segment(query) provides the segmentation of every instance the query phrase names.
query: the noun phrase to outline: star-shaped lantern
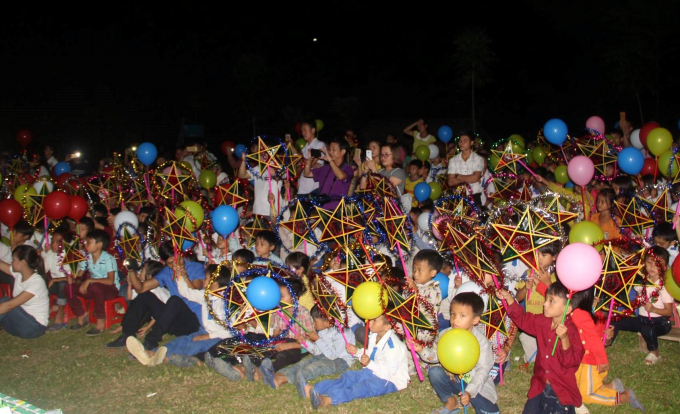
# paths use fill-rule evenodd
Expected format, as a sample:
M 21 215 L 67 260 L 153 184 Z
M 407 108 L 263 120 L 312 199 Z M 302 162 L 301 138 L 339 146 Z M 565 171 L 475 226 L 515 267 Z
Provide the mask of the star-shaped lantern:
M 272 176 L 283 166 L 275 156 L 281 147 L 281 144 L 269 147 L 265 144 L 261 137 L 258 137 L 258 148 L 255 153 L 247 155 L 247 159 L 256 162 L 258 171 L 261 176 L 270 169 Z
M 629 228 L 638 235 L 644 237 L 644 230 L 654 225 L 654 222 L 652 218 L 648 217 L 639 210 L 636 197 L 632 197 L 628 204 L 624 205 L 615 200 L 614 207 L 620 219 L 620 224 L 621 228 Z
M 675 211 L 669 208 L 671 204 L 671 198 L 667 187 L 662 191 L 657 200 L 653 203 L 643 199 L 640 200 L 643 206 L 647 211 L 652 219 L 656 222 L 672 222 L 675 212 Z
M 117 242 L 123 253 L 123 259 L 128 258 L 133 258 L 139 262 L 143 261 L 142 260 L 142 254 L 141 256 L 142 249 L 141 245 L 142 243 L 140 238 L 137 234 L 135 229 L 124 224 L 120 227 L 124 227 L 119 231 L 122 233 L 118 242 Z
M 245 193 L 244 186 L 240 180 L 236 180 L 231 184 L 222 184 L 215 187 L 214 204 L 215 206 L 224 205 L 229 205 L 236 209 L 237 208 L 246 205 L 248 201 L 247 194 Z
M 185 200 L 189 191 L 194 186 L 195 178 L 193 172 L 180 164 L 173 161 L 158 168 L 154 176 L 154 182 L 157 188 L 158 195 L 166 199 L 173 200 L 180 199 Z
M 281 175 L 287 179 L 292 179 L 297 177 L 303 170 L 301 161 L 302 163 L 303 156 L 299 154 L 294 153 L 291 149 L 294 145 L 293 143 L 289 143 L 285 148 L 284 154 L 277 154 L 276 158 L 278 162 L 284 169 L 281 174 Z
M 505 172 L 510 172 L 516 176 L 521 169 L 523 161 L 521 160 L 527 156 L 521 153 L 514 153 L 512 150 L 512 142 L 508 141 L 504 149 L 500 150 L 491 150 L 492 154 L 496 156 L 499 161 L 494 169 L 496 173 Z
M 406 232 L 406 222 L 407 216 L 401 213 L 392 199 L 385 197 L 384 199 L 383 210 L 384 216 L 378 219 L 385 229 L 391 249 L 397 249 L 399 244 L 401 249 L 409 250 L 410 248 L 409 241 Z
M 311 284 L 310 289 L 315 302 L 328 318 L 336 321 L 345 326 L 347 325 L 347 320 L 346 305 L 342 300 L 338 292 L 336 292 L 324 276 L 319 276 L 314 278 Z
M 288 231 L 292 234 L 293 242 L 291 250 L 297 250 L 299 246 L 305 242 L 315 244 L 312 239 L 310 233 L 310 229 L 308 223 L 308 218 L 302 203 L 298 200 L 289 210 L 291 213 L 288 220 L 279 222 L 279 225 Z
M 165 221 L 167 224 L 160 230 L 171 239 L 173 246 L 176 251 L 182 251 L 185 242 L 194 243 L 197 241 L 196 239 L 187 228 L 187 226 L 190 222 L 189 215 L 186 214 L 178 218 L 168 207 L 165 207 Z
M 67 241 L 62 241 L 60 256 L 60 261 L 62 266 L 67 266 L 70 271 L 72 275 L 76 275 L 78 270 L 79 263 L 85 261 L 87 257 L 83 256 L 83 255 L 79 249 L 79 241 L 77 237 L 70 243 L 65 242 Z
M 606 167 L 609 165 L 614 165 L 617 161 L 617 156 L 613 154 L 606 140 L 602 139 L 597 140 L 587 139 L 586 143 L 578 143 L 577 146 L 580 153 L 592 160 L 596 170 L 599 175 L 606 175 Z
M 271 230 L 271 227 L 268 221 L 262 216 L 258 215 L 254 215 L 252 221 L 240 227 L 240 233 L 242 240 L 243 245 L 247 248 L 251 248 L 255 243 L 257 234 L 262 231 L 267 230 Z
M 370 264 L 365 264 L 357 258 L 351 250 L 347 248 L 345 249 L 346 261 L 346 265 L 345 269 L 331 270 L 324 272 L 324 276 L 344 286 L 345 291 L 340 293 L 344 293 L 344 298 L 346 303 L 349 302 L 357 286 L 363 282 L 372 280 L 375 275 L 374 265 Z
M 508 337 L 508 327 L 506 323 L 506 311 L 504 307 L 493 294 L 488 294 L 489 300 L 487 308 L 481 316 L 480 321 L 485 327 L 487 339 L 492 339 L 497 331 Z
M 346 215 L 346 211 L 345 198 L 342 198 L 334 210 L 335 211 L 326 210 L 319 207 L 315 207 L 319 217 L 319 221 L 314 226 L 322 226 L 322 231 L 318 241 L 323 242 L 332 240 L 341 245 L 347 245 L 349 237 L 354 234 L 363 231 L 365 227 L 356 223 L 350 216 Z
M 642 259 L 644 250 L 638 251 L 626 256 L 623 256 L 617 253 L 613 247 L 609 244 L 604 246 L 604 254 L 602 278 L 595 285 L 595 296 L 599 298 L 595 311 L 607 311 L 612 305 L 612 312 L 617 314 L 626 313 L 633 313 L 634 307 L 629 296 L 634 287 L 640 271 L 644 266 Z
M 392 320 L 394 328 L 403 334 L 404 326 L 409 332 L 411 337 L 426 343 L 432 343 L 436 337 L 438 327 L 437 320 L 437 316 L 433 308 L 426 299 L 416 293 L 406 297 L 385 284 L 384 287 L 390 304 L 389 309 L 385 314 Z

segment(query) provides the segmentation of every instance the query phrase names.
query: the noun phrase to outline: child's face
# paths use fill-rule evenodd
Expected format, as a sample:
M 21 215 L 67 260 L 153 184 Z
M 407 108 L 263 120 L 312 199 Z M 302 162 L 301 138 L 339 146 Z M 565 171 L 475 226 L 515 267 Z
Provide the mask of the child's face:
M 96 240 L 91 238 L 87 238 L 86 240 L 86 244 L 85 248 L 88 253 L 95 253 L 102 250 L 102 244 L 101 242 L 97 242 Z
M 452 328 L 459 328 L 471 331 L 473 326 L 478 325 L 480 318 L 479 316 L 474 316 L 473 309 L 469 306 L 461 304 L 456 303 L 452 303 L 450 309 L 450 320 Z
M 235 264 L 235 268 L 237 272 L 237 273 L 241 273 L 247 270 L 247 266 L 243 264 Z
M 12 241 L 17 245 L 22 245 L 27 239 L 28 241 L 29 236 L 24 235 L 16 231 L 12 231 Z
M 566 301 L 567 300 L 555 295 L 548 294 L 545 301 L 543 306 L 543 310 L 544 316 L 551 318 L 560 317 L 564 314 L 564 312 L 566 305 Z
M 409 165 L 409 175 L 414 176 L 418 175 L 419 170 L 418 166 L 414 165 Z
M 255 249 L 256 255 L 263 258 L 267 258 L 274 249 L 274 246 L 271 246 L 265 239 L 261 238 L 256 238 Z
M 378 333 L 379 334 L 384 333 L 391 329 L 390 324 L 386 317 L 381 315 L 377 318 L 369 320 L 369 330 L 374 333 Z
M 432 269 L 427 261 L 421 260 L 413 263 L 413 273 L 412 277 L 416 284 L 424 284 L 430 281 L 436 276 L 437 272 L 435 269 Z
M 667 249 L 671 247 L 672 243 L 671 241 L 668 241 L 663 238 L 659 236 L 654 236 L 654 244 L 662 248 Z
M 598 212 L 604 212 L 609 211 L 609 210 L 611 206 L 606 197 L 602 195 L 598 195 L 597 198 L 597 208 Z
M 341 258 L 338 256 L 340 255 L 334 255 L 330 262 L 330 268 L 333 270 L 337 270 L 341 268 Z
M 555 256 L 552 255 L 548 253 L 544 253 L 539 251 L 537 252 L 538 264 L 541 269 L 546 269 L 552 265 L 555 261 Z
M 419 173 L 420 177 L 424 178 L 428 176 L 429 174 L 429 169 L 425 167 L 422 167 L 419 171 Z
M 656 280 L 659 278 L 660 272 L 659 274 L 659 269 L 655 260 L 651 255 L 648 255 L 645 261 L 645 265 L 647 273 L 647 274 L 651 279 Z
M 147 218 L 148 218 L 148 214 L 146 213 L 139 213 L 138 216 L 138 221 L 141 223 L 145 223 Z
M 281 302 L 283 302 L 291 304 L 293 303 L 292 297 L 287 287 L 285 286 L 280 286 L 281 298 Z
M 27 264 L 25 260 L 22 260 L 18 259 L 16 255 L 12 255 L 12 262 L 11 267 L 14 272 L 20 272 L 24 270 L 26 268 Z
M 321 331 L 327 329 L 332 326 L 330 322 L 326 319 L 320 318 L 315 318 L 313 319 L 314 323 L 314 326 L 316 331 Z
M 53 235 L 53 236 L 50 243 L 50 248 L 52 252 L 58 252 L 60 249 L 61 244 L 63 239 L 63 235 Z
M 224 250 L 225 246 L 225 240 L 223 236 L 218 236 L 216 245 L 219 250 Z
M 89 230 L 88 227 L 82 224 L 78 224 L 78 234 L 80 239 L 82 240 L 86 240 L 86 237 Z

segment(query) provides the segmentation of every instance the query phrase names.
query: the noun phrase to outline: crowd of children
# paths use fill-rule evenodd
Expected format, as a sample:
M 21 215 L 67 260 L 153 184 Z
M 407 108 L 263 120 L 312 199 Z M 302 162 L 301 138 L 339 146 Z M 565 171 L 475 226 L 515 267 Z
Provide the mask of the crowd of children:
M 558 239 L 537 249 L 536 271 L 516 259 L 505 261 L 498 250 L 486 258 L 505 273 L 504 286 L 497 286 L 496 275 L 486 272 L 479 281 L 449 253 L 438 251 L 429 228 L 420 226 L 420 215 L 432 211 L 432 203 L 411 199 L 410 214 L 414 225 L 412 258 L 406 262 L 392 249 L 373 241 L 374 257 L 359 256 L 364 264 L 382 262 L 390 278 L 384 281 L 406 297 L 416 294 L 428 302 L 440 326 L 432 341 L 425 341 L 426 331 L 406 341 L 385 313 L 364 323 L 348 306 L 348 327 L 341 327 L 313 296 L 314 287 L 325 271 L 337 271 L 355 265 L 337 252 L 313 261 L 318 246 L 283 249 L 274 227 L 257 229 L 249 246 L 240 244 L 245 222 L 229 238 L 206 231 L 200 242 L 183 254 L 168 240 L 147 248 L 143 265 L 125 259 L 114 246 L 117 231 L 112 224 L 118 209 L 107 209 L 96 203 L 79 223 L 63 220 L 47 237 L 23 220 L 7 230 L 11 246 L 0 242 L 0 282 L 11 285 L 11 297 L 0 298 L 0 325 L 8 334 L 27 339 L 64 329 L 79 330 L 90 325 L 90 312 L 83 304 L 90 300 L 96 324 L 84 333 L 93 337 L 105 331 L 105 303 L 122 295 L 128 303 L 116 339 L 107 344 L 108 349 L 125 348 L 142 364 L 151 367 L 165 363 L 186 367 L 204 364 L 230 381 L 262 381 L 275 390 L 290 384 L 315 408 L 401 391 L 414 379 L 416 363 L 424 369 L 442 406 L 432 413 L 443 414 L 460 412 L 463 406 L 473 406 L 478 413 L 499 413 L 502 405 L 496 387 L 508 367 L 515 337 L 520 341 L 525 363 L 535 363 L 524 413 L 587 413 L 585 404 L 622 405 L 645 411 L 634 391 L 617 378 L 608 382 L 609 360 L 606 352 L 620 331 L 640 332 L 648 347 L 647 364 L 652 365 L 660 360 L 658 338 L 670 332 L 675 303 L 661 281 L 676 256 L 678 232 L 671 223 L 659 221 L 650 236 L 642 271 L 647 284 L 636 288 L 638 297 L 636 313 L 613 320 L 606 330 L 600 312 L 593 312 L 599 298 L 594 288 L 570 294 L 554 270 L 563 242 Z M 400 168 L 406 151 L 403 146 L 370 141 L 366 156 L 349 157 L 350 140 L 335 140 L 327 145 L 317 139 L 312 122 L 301 125 L 305 144 L 299 154 L 310 162 L 297 184 L 254 175 L 245 168 L 245 157 L 228 156 L 240 179 L 252 180 L 253 198 L 250 211 L 243 212 L 245 217 L 260 216 L 274 224 L 289 191 L 309 194 L 322 188 L 322 195 L 350 195 L 354 188 L 366 189 L 365 173 L 377 172 L 389 180 L 400 198 L 423 182 L 441 181 L 446 175 L 445 159 L 456 152 L 427 134 L 427 125 L 421 120 L 410 126 L 415 140 L 438 148 L 430 161 L 410 160 L 406 172 Z M 267 332 L 253 320 L 234 327 L 253 343 L 286 332 L 281 341 L 255 355 L 225 354 L 226 346 L 239 340 L 222 321 L 230 319 L 220 297 L 205 292 L 225 290 L 236 276 L 253 266 L 285 265 L 293 276 L 279 284 L 282 303 L 297 303 L 297 316 L 273 314 Z M 605 240 L 615 240 L 630 234 L 623 230 L 613 204 L 629 200 L 636 184 L 628 177 L 622 176 L 593 186 L 580 217 L 601 227 Z M 479 344 L 480 356 L 474 368 L 462 377 L 452 375 L 439 363 L 438 340 L 452 328 L 470 331 Z M 496 299 L 507 304 L 504 339 L 489 334 L 479 321 Z M 527 183 L 536 195 L 548 189 L 563 193 L 571 191 L 554 184 L 554 166 L 546 162 Z M 146 206 L 136 211 L 140 229 L 148 229 L 159 213 Z M 654 181 L 646 177 L 639 184 L 645 186 L 644 196 L 654 203 L 658 197 Z M 63 250 L 72 249 L 83 256 L 76 267 L 68 266 Z M 346 302 L 344 286 L 329 278 L 341 301 Z M 333 210 L 338 199 L 322 199 L 319 206 Z M 76 316 L 70 325 L 65 324 L 65 307 Z M 293 212 L 285 211 L 279 219 L 289 220 Z M 164 343 L 166 333 L 176 337 Z M 336 378 L 318 381 L 323 375 Z

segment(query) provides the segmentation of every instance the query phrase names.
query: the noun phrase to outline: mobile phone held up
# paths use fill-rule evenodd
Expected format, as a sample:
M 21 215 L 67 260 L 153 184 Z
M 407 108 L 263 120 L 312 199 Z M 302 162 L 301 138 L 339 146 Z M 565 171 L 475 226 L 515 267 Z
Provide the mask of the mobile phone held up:
M 366 150 L 365 153 L 366 156 L 366 160 L 373 160 L 372 153 L 372 151 L 370 150 Z
M 323 156 L 323 152 L 321 150 L 315 149 L 310 149 L 310 154 L 312 158 L 320 158 Z

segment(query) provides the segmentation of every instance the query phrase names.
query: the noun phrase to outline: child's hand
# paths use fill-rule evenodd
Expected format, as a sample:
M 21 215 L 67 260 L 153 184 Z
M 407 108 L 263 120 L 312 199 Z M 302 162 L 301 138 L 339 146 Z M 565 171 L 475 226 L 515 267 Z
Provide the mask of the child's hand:
M 150 328 L 150 324 L 147 324 L 147 325 L 141 328 L 137 331 L 137 336 L 138 338 L 142 338 L 147 333 Z
M 508 304 L 511 304 L 515 301 L 511 293 L 504 289 L 498 289 L 500 290 L 496 290 L 496 297 L 499 299 L 505 299 Z
M 67 279 L 67 283 L 70 284 L 68 285 L 73 284 L 73 279 L 70 274 L 69 276 L 68 274 Z
M 87 291 L 87 289 L 90 283 L 90 280 L 87 280 L 82 283 L 79 289 L 80 293 L 84 295 Z
M 458 394 L 461 395 L 461 404 L 464 406 L 466 406 L 470 404 L 470 400 L 471 398 L 470 394 L 466 391 L 463 396 L 462 392 Z
M 48 283 L 47 286 L 48 290 L 54 283 L 54 280 L 51 279 Z
M 310 341 L 315 342 L 319 339 L 320 339 L 319 335 L 315 332 L 313 331 L 311 331 L 307 333 L 306 336 Z
M 276 345 L 274 349 L 277 352 L 281 352 L 292 348 L 290 346 L 291 344 L 289 343 L 280 343 Z
M 370 358 L 367 354 L 363 354 L 361 358 L 360 359 L 361 364 L 365 367 L 366 366 L 370 363 Z
M 505 345 L 498 350 L 498 359 L 501 365 L 502 364 L 503 364 L 507 358 L 509 351 L 509 350 Z
M 547 286 L 550 286 L 552 283 L 550 274 L 544 269 L 540 268 L 536 273 L 534 276 L 535 279 L 543 283 Z
M 645 310 L 649 313 L 655 308 L 651 302 L 646 302 L 643 306 Z
M 456 275 L 454 279 L 454 285 L 456 289 L 462 285 L 462 277 L 460 275 Z
M 355 345 L 350 344 L 346 344 L 346 350 L 349 354 L 353 355 L 357 353 L 358 349 Z
M 193 337 L 192 341 L 201 341 L 210 339 L 210 338 L 209 334 L 204 334 L 202 335 L 198 335 L 194 337 Z
M 306 338 L 304 333 L 299 335 L 297 335 L 296 338 L 295 337 L 297 343 L 300 344 L 304 343 Z
M 268 196 L 268 199 L 270 204 L 274 204 L 275 202 L 275 198 L 273 194 L 273 193 L 270 192 Z
M 562 323 L 561 323 L 557 326 L 556 331 L 557 336 L 561 339 L 565 339 L 569 337 L 568 336 L 567 331 L 568 333 L 568 328 Z
M 609 364 L 602 364 L 597 366 L 598 373 L 604 373 L 608 371 L 609 369 Z
M 525 281 L 525 285 L 528 292 L 529 291 L 533 289 L 536 280 L 538 279 L 530 277 Z
M 415 290 L 417 289 L 416 285 L 413 279 L 409 276 L 407 276 L 406 279 L 406 284 L 410 289 Z
M 417 352 L 419 353 L 420 352 L 423 350 L 423 346 L 419 344 L 412 338 L 411 338 L 407 340 L 408 344 Z

